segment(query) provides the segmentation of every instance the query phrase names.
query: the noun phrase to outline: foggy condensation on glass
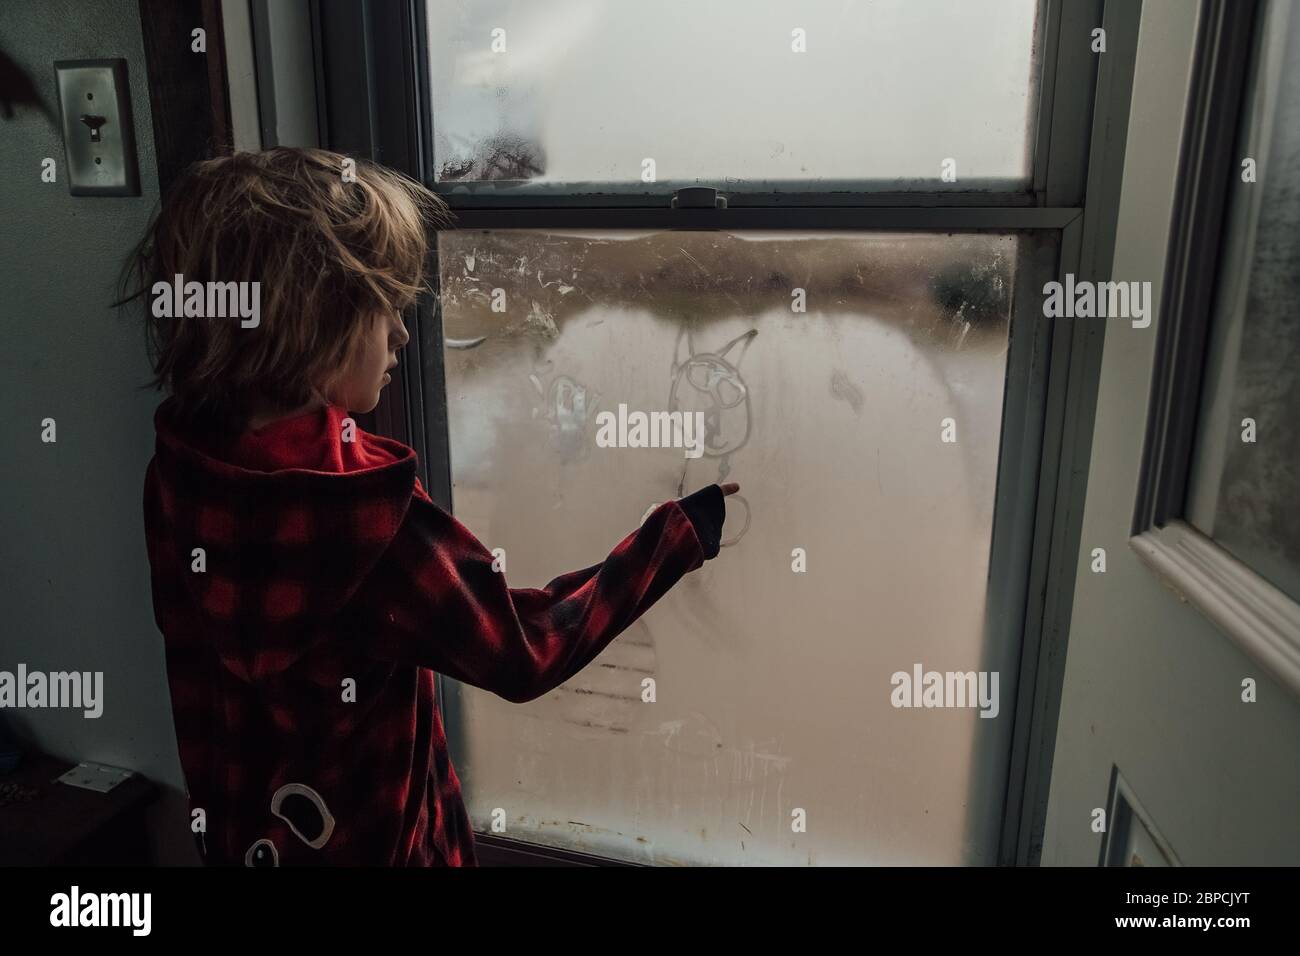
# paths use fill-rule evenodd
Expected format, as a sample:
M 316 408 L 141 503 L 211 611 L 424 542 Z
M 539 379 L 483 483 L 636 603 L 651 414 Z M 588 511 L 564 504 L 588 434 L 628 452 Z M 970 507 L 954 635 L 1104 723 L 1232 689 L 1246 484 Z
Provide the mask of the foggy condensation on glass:
M 989 644 L 983 624 L 1012 291 L 1025 238 L 994 234 L 444 231 L 438 239 L 454 512 L 488 547 L 505 549 L 509 585 L 530 588 L 598 561 L 657 504 L 726 478 L 741 482 L 741 494 L 728 499 L 723 553 L 681 582 L 580 674 L 538 700 L 520 706 L 451 681 L 446 701 L 453 751 L 474 825 L 490 830 L 493 808 L 506 808 L 510 837 L 654 863 L 993 863 L 1006 770 L 987 754 L 1006 752 L 1016 649 Z M 1002 720 L 981 719 L 974 709 L 914 710 L 891 707 L 889 675 L 917 665 L 940 671 L 1000 670 Z M 705 412 L 705 453 L 688 460 L 680 448 L 599 448 L 596 417 L 622 404 L 633 410 Z M 790 814 L 802 806 L 818 823 L 793 840 Z M 807 574 L 791 570 L 795 547 L 807 553 Z M 656 702 L 641 701 L 645 678 L 656 680 Z M 941 441 L 945 418 L 956 426 L 955 443 Z M 807 312 L 793 310 L 797 288 L 807 294 Z
M 1036 0 L 713 0 L 664 0 L 652 4 L 573 0 L 427 0 L 435 178 L 441 185 L 492 182 L 500 186 L 585 192 L 598 184 L 647 192 L 696 183 L 724 188 L 805 189 L 845 182 L 871 189 L 1012 189 L 1028 185 L 1036 87 Z M 945 160 L 952 160 L 956 182 L 940 178 Z M 654 161 L 654 183 L 643 180 L 646 159 Z

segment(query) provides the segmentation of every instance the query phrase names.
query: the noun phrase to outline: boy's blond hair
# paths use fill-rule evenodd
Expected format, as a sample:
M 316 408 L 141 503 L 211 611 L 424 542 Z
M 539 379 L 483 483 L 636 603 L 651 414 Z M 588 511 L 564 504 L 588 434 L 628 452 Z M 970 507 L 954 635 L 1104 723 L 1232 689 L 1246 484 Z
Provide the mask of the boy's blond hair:
M 346 365 L 358 340 L 378 315 L 407 308 L 423 290 L 429 227 L 449 224 L 445 203 L 419 184 L 380 166 L 319 149 L 278 148 L 256 153 L 242 152 L 196 163 L 177 181 L 124 270 L 122 302 L 149 295 L 155 283 L 192 282 L 259 282 L 260 320 L 248 328 L 236 318 L 158 317 L 146 306 L 146 325 L 156 385 L 173 394 L 181 416 L 221 428 L 241 429 L 254 407 L 296 408 L 310 401 L 315 390 Z

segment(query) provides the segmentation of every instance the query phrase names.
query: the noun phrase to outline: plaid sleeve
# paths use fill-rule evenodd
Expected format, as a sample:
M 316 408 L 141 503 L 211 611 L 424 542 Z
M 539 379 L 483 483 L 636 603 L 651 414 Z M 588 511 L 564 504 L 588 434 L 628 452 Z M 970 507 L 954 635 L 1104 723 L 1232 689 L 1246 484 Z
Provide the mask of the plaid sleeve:
M 691 511 L 710 520 L 696 523 L 678 501 L 665 502 L 648 515 L 638 530 L 624 538 L 600 564 L 559 576 L 541 589 L 513 589 L 493 566 L 494 555 L 452 516 L 425 498 L 414 496 L 407 518 L 364 590 L 371 617 L 360 638 L 371 656 L 426 667 L 492 692 L 512 702 L 525 702 L 543 695 L 576 674 L 686 574 L 718 552 L 713 529 L 721 529 L 723 510 L 721 493 L 691 496 Z

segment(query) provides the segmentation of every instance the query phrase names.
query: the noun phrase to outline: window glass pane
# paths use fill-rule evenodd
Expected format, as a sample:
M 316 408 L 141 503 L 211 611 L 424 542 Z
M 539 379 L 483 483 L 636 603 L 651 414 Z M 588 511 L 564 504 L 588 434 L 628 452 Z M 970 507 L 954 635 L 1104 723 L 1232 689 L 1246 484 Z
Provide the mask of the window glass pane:
M 688 577 L 564 687 L 522 706 L 449 681 L 448 724 L 469 810 L 477 827 L 489 829 L 495 807 L 506 810 L 509 837 L 655 863 L 992 863 L 996 848 L 1012 710 L 1016 649 L 989 642 L 983 624 L 1009 319 L 1019 256 L 1033 243 L 1020 235 L 788 234 L 466 231 L 438 236 L 455 514 L 491 548 L 505 548 L 510 586 L 533 587 L 599 560 L 656 504 L 729 476 L 743 486 L 729 502 L 722 554 Z M 706 411 L 706 453 L 689 461 L 678 448 L 597 448 L 595 417 L 622 404 L 635 411 Z M 891 706 L 891 676 L 919 665 L 940 672 L 999 671 L 998 718 L 980 718 L 977 709 L 904 709 Z M 795 807 L 817 822 L 797 837 L 790 829 Z M 642 703 L 642 679 L 657 681 L 657 701 Z M 807 572 L 793 572 L 795 548 L 806 553 Z M 954 442 L 943 441 L 944 419 L 952 419 Z
M 597 188 L 655 192 L 692 184 L 753 190 L 805 189 L 846 182 L 877 190 L 1022 188 L 1028 184 L 1035 97 L 1037 0 L 799 0 L 661 0 L 655 3 L 615 3 L 597 0 L 427 0 L 436 180 L 444 184 L 513 180 L 527 190 L 593 191 Z M 956 182 L 943 179 L 944 160 L 953 160 Z M 644 181 L 645 160 L 654 160 L 654 182 Z
M 1290 596 L 1300 601 L 1300 316 L 1296 305 L 1300 300 L 1300 12 L 1274 3 L 1262 37 L 1254 94 L 1254 111 L 1247 121 L 1247 147 L 1242 154 L 1256 160 L 1257 182 L 1234 184 L 1206 381 L 1205 402 L 1189 491 L 1188 520 Z

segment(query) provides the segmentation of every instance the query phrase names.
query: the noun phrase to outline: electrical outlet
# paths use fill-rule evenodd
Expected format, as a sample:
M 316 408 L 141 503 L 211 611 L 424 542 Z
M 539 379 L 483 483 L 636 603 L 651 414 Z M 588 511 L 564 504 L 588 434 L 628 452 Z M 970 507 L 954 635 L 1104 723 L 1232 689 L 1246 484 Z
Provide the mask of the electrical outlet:
M 140 192 L 126 61 L 118 59 L 56 61 L 55 66 L 62 122 L 69 187 L 72 195 L 139 196 Z
M 84 761 L 57 778 L 58 782 L 103 793 L 108 792 L 136 775 L 134 771 Z

